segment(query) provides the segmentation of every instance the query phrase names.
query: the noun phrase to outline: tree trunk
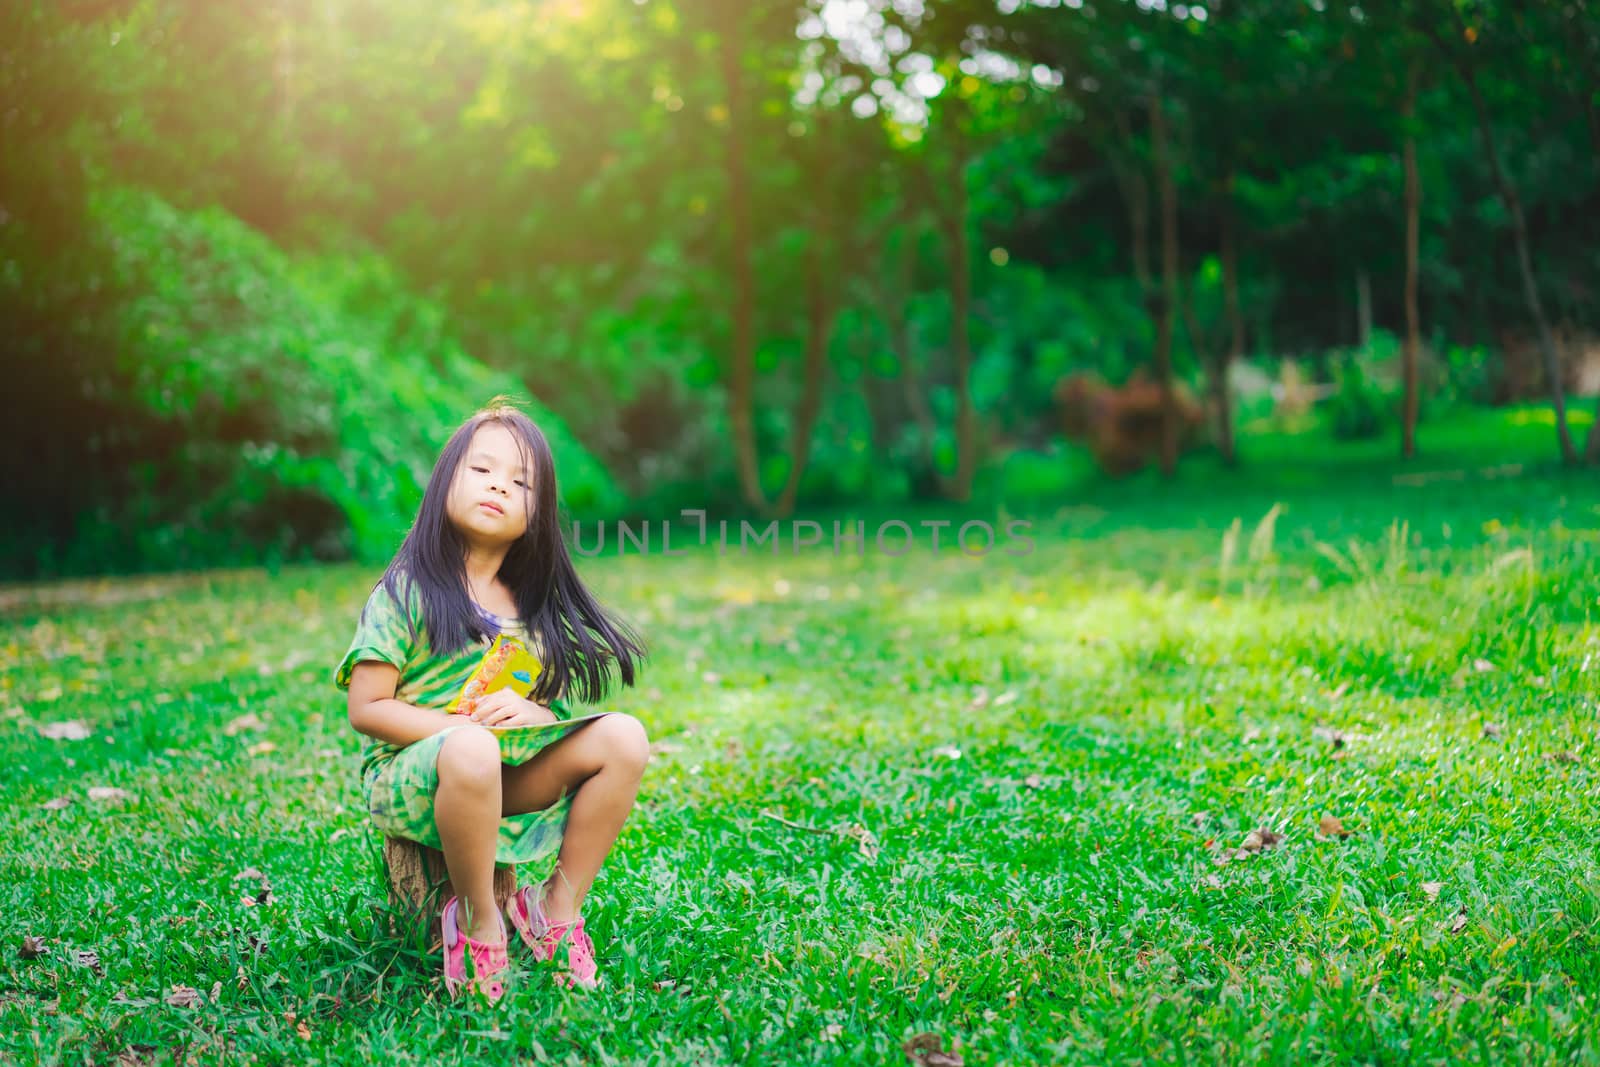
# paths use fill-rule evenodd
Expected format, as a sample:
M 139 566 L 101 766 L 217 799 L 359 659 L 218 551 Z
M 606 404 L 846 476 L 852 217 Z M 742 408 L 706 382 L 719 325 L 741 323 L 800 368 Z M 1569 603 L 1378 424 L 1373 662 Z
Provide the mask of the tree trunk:
M 802 396 L 795 414 L 791 438 L 789 472 L 775 508 L 777 517 L 787 517 L 793 513 L 801 480 L 807 465 L 815 422 L 820 410 L 824 378 L 827 367 L 828 346 L 834 319 L 834 309 L 823 267 L 819 246 L 827 231 L 825 218 L 813 234 L 807 252 L 808 321 L 804 360 Z
M 1244 326 L 1240 305 L 1238 286 L 1236 221 L 1234 195 L 1235 177 L 1231 170 L 1224 181 L 1224 202 L 1222 218 L 1221 249 L 1225 306 L 1229 329 L 1229 341 L 1215 373 L 1215 398 L 1219 452 L 1225 465 L 1231 467 L 1237 465 L 1237 458 L 1228 378 L 1232 367 L 1243 356 Z
M 966 153 L 959 140 L 951 175 L 951 203 L 941 213 L 951 276 L 951 346 L 955 364 L 957 468 L 953 478 L 942 480 L 947 498 L 964 503 L 970 498 L 976 467 L 976 423 L 970 390 L 971 353 L 969 331 L 971 280 L 969 245 L 967 230 L 968 198 L 966 183 Z
M 1495 185 L 1512 221 L 1513 236 L 1524 297 L 1535 326 L 1551 395 L 1561 455 L 1565 463 L 1576 463 L 1577 456 L 1566 417 L 1566 407 L 1558 357 L 1550 329 L 1544 314 L 1533 272 L 1526 225 L 1520 201 L 1501 164 L 1487 110 L 1477 83 L 1470 61 L 1456 57 L 1431 26 L 1425 30 L 1434 42 L 1454 64 L 1470 93 L 1486 157 Z M 1452 8 L 1452 13 L 1460 26 L 1460 13 Z
M 1364 267 L 1357 271 L 1356 285 L 1357 289 L 1357 345 L 1364 350 L 1370 344 L 1372 324 L 1371 294 L 1370 277 Z
M 1148 249 L 1149 212 L 1148 205 L 1148 186 L 1136 162 L 1131 166 L 1118 166 L 1113 152 L 1113 172 L 1117 177 L 1129 211 L 1131 249 L 1135 278 L 1141 290 L 1141 296 L 1149 308 L 1154 299 Z M 1114 116 L 1123 144 L 1131 146 L 1133 137 L 1127 115 L 1119 109 Z
M 440 921 L 443 904 L 456 893 L 450 881 L 442 852 L 409 840 L 395 837 L 384 837 L 383 854 L 391 904 L 399 911 L 427 924 L 430 951 L 436 951 L 441 940 Z M 497 906 L 501 909 L 517 887 L 515 866 L 495 866 L 493 878 L 493 892 Z
M 892 437 L 893 413 L 885 395 L 887 383 L 872 370 L 872 338 L 869 332 L 862 330 L 856 333 L 856 351 L 861 360 L 860 388 L 862 400 L 868 416 L 868 439 L 869 455 L 875 465 L 886 462 Z
M 1149 195 L 1148 184 L 1142 175 L 1138 175 L 1131 181 L 1130 188 L 1133 195 L 1130 199 L 1130 230 L 1133 243 L 1132 254 L 1135 277 L 1148 310 L 1153 314 L 1156 302 L 1158 298 L 1151 271 L 1149 248 Z
M 1585 456 L 1586 461 L 1591 464 L 1600 464 L 1600 399 L 1597 399 L 1596 405 L 1595 420 L 1591 426 L 1586 439 Z
M 1597 173 L 1600 173 L 1600 113 L 1594 106 L 1592 96 L 1582 94 L 1582 101 L 1587 125 L 1594 153 L 1594 161 Z M 1586 461 L 1591 464 L 1600 464 L 1600 398 L 1597 398 L 1595 416 L 1587 436 L 1584 453 Z
M 908 216 L 902 241 L 896 246 L 893 289 L 886 291 L 882 285 L 877 286 L 883 300 L 891 348 L 896 356 L 903 399 L 919 428 L 923 461 L 928 471 L 935 472 L 933 450 L 937 427 L 914 364 L 907 307 L 912 293 L 915 273 L 915 248 L 912 221 Z
M 281 134 L 286 145 L 291 145 L 297 101 L 294 32 L 298 14 L 286 0 L 279 0 L 274 9 L 278 25 L 275 52 L 274 76 L 277 100 L 277 117 Z
M 1567 422 L 1563 383 L 1559 358 L 1538 292 L 1532 266 L 1526 224 L 1519 197 L 1501 169 L 1491 146 L 1491 167 L 1501 194 L 1512 220 L 1513 234 L 1524 297 L 1535 326 L 1552 401 L 1561 454 L 1564 462 L 1573 463 L 1577 457 Z M 1489 135 L 1486 121 L 1481 124 L 1487 139 Z M 1474 86 L 1474 98 L 1479 96 Z
M 263 176 L 268 183 L 257 201 L 262 224 L 270 233 L 279 234 L 287 231 L 293 212 L 293 189 L 305 167 L 305 153 L 299 150 L 295 136 L 298 95 L 295 31 L 300 14 L 288 0 L 276 0 L 269 15 L 276 24 L 273 52 L 272 76 L 276 123 L 272 133 L 292 162 Z
M 741 488 L 746 504 L 763 514 L 769 506 L 760 482 L 758 455 L 752 417 L 754 365 L 754 283 L 751 260 L 751 231 L 748 179 L 744 140 L 744 93 L 740 51 L 741 37 L 731 26 L 720 37 L 720 55 L 727 100 L 729 126 L 725 142 L 724 168 L 728 187 L 728 205 L 731 227 L 731 269 L 733 276 L 732 333 L 729 367 L 728 412 Z
M 1160 199 L 1160 217 L 1162 248 L 1162 279 L 1161 296 L 1155 305 L 1156 342 L 1153 360 L 1162 399 L 1162 418 L 1160 463 L 1163 474 L 1171 478 L 1176 472 L 1179 423 L 1171 360 L 1174 311 L 1177 305 L 1177 284 L 1178 250 L 1176 189 L 1168 150 L 1166 118 L 1159 92 L 1150 96 L 1152 158 Z
M 1419 246 L 1420 228 L 1420 183 L 1417 165 L 1414 127 L 1415 105 L 1421 71 L 1420 61 L 1413 61 L 1410 69 L 1403 111 L 1405 123 L 1404 162 L 1405 184 L 1405 261 L 1404 306 L 1406 329 L 1402 353 L 1404 392 L 1402 418 L 1402 457 L 1408 459 L 1416 455 L 1416 433 L 1420 404 L 1419 360 L 1420 356 L 1420 321 L 1418 305 Z

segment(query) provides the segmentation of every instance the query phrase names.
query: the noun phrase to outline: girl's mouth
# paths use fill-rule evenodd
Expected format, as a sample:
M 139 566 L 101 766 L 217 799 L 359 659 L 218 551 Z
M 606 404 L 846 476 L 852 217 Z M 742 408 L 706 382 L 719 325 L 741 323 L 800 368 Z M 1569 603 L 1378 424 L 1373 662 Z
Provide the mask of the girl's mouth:
M 494 514 L 500 515 L 504 516 L 504 509 L 490 502 L 481 502 L 479 507 Z

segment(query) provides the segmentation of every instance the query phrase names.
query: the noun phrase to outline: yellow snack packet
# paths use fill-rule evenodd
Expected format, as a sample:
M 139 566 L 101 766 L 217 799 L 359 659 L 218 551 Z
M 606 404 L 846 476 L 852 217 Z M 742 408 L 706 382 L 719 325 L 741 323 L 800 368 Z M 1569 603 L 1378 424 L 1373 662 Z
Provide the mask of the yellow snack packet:
M 509 638 L 502 634 L 496 637 L 477 668 L 447 710 L 457 712 L 464 702 L 468 702 L 500 689 L 510 688 L 520 697 L 529 698 L 536 676 L 542 669 L 540 662 L 516 638 Z

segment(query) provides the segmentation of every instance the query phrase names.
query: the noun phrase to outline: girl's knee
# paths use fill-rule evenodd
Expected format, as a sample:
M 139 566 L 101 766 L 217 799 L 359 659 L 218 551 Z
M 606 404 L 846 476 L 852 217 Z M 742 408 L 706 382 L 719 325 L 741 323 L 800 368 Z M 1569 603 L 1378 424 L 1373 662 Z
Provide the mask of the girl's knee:
M 500 757 L 498 743 L 492 732 L 478 724 L 456 727 L 444 740 L 436 760 L 441 781 L 447 779 L 465 784 L 487 785 L 500 779 Z
M 607 753 L 609 757 L 622 764 L 642 769 L 648 761 L 650 752 L 648 735 L 642 723 L 633 716 L 620 713 L 607 714 L 597 725 L 604 728 Z

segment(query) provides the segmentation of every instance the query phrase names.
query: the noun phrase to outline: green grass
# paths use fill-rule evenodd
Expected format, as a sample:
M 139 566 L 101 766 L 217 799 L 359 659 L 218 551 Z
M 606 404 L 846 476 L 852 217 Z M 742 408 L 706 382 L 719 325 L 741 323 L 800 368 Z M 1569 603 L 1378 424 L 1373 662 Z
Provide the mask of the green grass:
M 659 746 L 636 813 L 595 889 L 590 921 L 610 988 L 571 996 L 533 970 L 498 1012 L 477 1015 L 448 1001 L 417 939 L 384 932 L 381 876 L 353 777 L 358 745 L 330 679 L 374 572 L 345 567 L 113 580 L 0 590 L 0 785 L 8 825 L 0 865 L 0 1044 L 19 1062 L 356 1062 L 897 1063 L 912 1034 L 935 1032 L 969 1063 L 1600 1062 L 1600 832 L 1600 624 L 1600 478 L 1548 467 L 1549 444 L 1499 420 L 1437 431 L 1429 458 L 1402 470 L 1376 445 L 1332 450 L 1322 438 L 1247 439 L 1256 467 L 1233 475 L 1196 460 L 1177 484 L 1087 485 L 1033 513 L 1031 555 L 785 553 L 599 558 L 585 569 L 605 598 L 645 628 L 654 652 L 644 683 L 610 703 L 645 720 Z M 1217 865 L 1258 826 L 1285 834 L 1279 846 Z M 70 719 L 90 725 L 86 740 L 49 740 L 37 728 Z M 1343 840 L 1317 836 L 1323 814 L 1356 832 Z M 203 994 L 193 1007 L 165 1003 L 179 984 Z M 247 907 L 259 887 L 250 867 L 271 881 L 271 902 Z M 250 712 L 264 724 L 227 737 L 224 726 Z M 21 959 L 23 936 L 45 939 L 46 955 Z M 125 800 L 90 800 L 93 785 L 126 789 Z M 1397 485 L 1419 471 L 1449 476 Z

